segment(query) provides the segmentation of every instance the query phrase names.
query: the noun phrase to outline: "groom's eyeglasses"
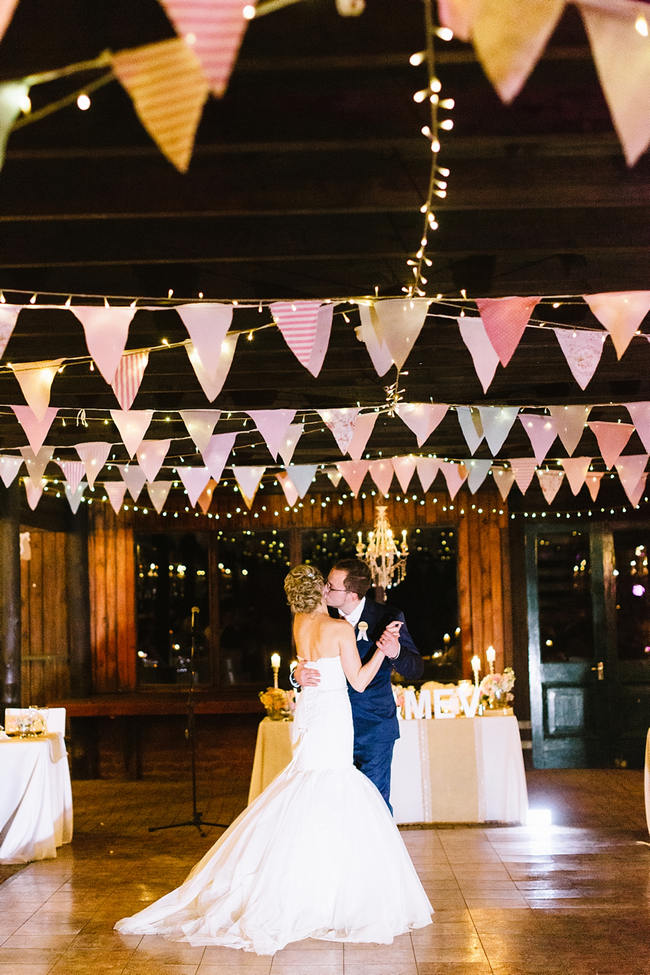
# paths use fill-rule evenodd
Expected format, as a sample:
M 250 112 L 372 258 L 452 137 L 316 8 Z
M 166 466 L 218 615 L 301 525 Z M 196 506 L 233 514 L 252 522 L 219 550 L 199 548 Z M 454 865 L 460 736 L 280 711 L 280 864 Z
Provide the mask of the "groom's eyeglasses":
M 328 583 L 327 581 L 326 586 L 330 592 L 347 592 L 347 590 L 345 589 L 337 589 L 332 586 L 329 582 Z

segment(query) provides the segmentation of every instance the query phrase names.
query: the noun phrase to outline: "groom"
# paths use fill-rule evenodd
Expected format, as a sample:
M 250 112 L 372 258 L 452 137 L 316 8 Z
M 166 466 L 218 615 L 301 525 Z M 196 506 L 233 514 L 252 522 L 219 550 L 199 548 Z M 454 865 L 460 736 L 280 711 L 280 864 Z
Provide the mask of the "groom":
M 419 679 L 423 671 L 423 661 L 407 629 L 403 613 L 391 605 L 376 602 L 366 596 L 371 584 L 371 574 L 366 562 L 351 558 L 338 561 L 328 575 L 325 592 L 330 615 L 343 617 L 354 626 L 360 658 L 363 664 L 378 647 L 386 657 L 375 677 L 362 694 L 348 686 L 354 729 L 354 764 L 376 785 L 390 809 L 390 782 L 392 755 L 395 741 L 400 735 L 391 683 L 391 673 L 394 669 L 407 680 Z M 316 686 L 321 678 L 317 670 L 299 664 L 293 674 L 299 686 Z

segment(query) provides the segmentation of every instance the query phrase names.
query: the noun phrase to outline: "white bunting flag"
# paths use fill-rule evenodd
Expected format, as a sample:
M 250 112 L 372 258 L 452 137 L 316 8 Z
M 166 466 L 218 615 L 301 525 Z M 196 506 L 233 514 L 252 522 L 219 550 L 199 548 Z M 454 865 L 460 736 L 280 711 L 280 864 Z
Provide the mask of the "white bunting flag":
M 111 481 L 102 483 L 115 514 L 119 514 L 123 501 L 127 486 L 124 481 Z
M 596 437 L 602 458 L 607 469 L 611 469 L 618 459 L 634 430 L 634 426 L 630 424 L 619 423 L 604 421 L 590 421 L 588 425 Z
M 293 465 L 287 471 L 288 474 L 297 491 L 300 498 L 304 497 L 313 481 L 319 465 L 313 464 L 309 465 Z
M 24 477 L 24 485 L 28 504 L 31 510 L 35 510 L 41 498 L 45 483 L 45 479 L 35 479 L 31 477 Z
M 319 411 L 321 417 L 332 433 L 341 452 L 346 453 L 354 435 L 356 420 L 359 414 L 359 408 L 340 408 L 338 409 L 328 409 Z
M 366 460 L 360 461 L 343 461 L 338 463 L 337 468 L 347 483 L 352 493 L 357 496 L 365 477 L 368 472 L 369 462 Z
M 125 483 L 134 502 L 137 502 L 139 496 L 146 481 L 146 476 L 143 470 L 136 464 L 132 464 L 128 465 L 118 464 L 117 468 Z
M 411 455 L 407 456 L 395 457 L 392 458 L 393 467 L 401 488 L 405 494 L 408 490 L 409 486 L 416 469 L 416 459 Z
M 374 302 L 369 306 L 365 304 L 359 304 L 359 312 L 362 324 L 371 323 L 381 347 L 387 348 L 397 369 L 402 368 L 413 348 L 425 321 L 430 302 L 429 298 L 397 298 Z
M 0 477 L 4 483 L 5 487 L 9 487 L 13 482 L 23 462 L 23 458 L 10 455 L 0 456 Z
M 486 393 L 493 380 L 499 361 L 499 357 L 494 349 L 486 331 L 481 317 L 458 317 L 457 320 L 461 336 L 472 357 L 473 364 L 478 378 L 483 388 L 483 392 Z
M 235 432 L 216 434 L 211 437 L 207 446 L 202 452 L 203 461 L 213 480 L 218 484 L 221 478 L 224 468 L 236 441 L 237 433 Z
M 337 487 L 340 482 L 342 475 L 340 471 L 336 468 L 328 468 L 324 470 L 324 471 L 335 488 Z
M 222 389 L 230 369 L 236 348 L 239 333 L 230 333 L 222 340 L 219 350 L 217 365 L 214 370 L 205 368 L 195 345 L 191 342 L 186 345 L 186 351 L 197 378 L 207 398 L 211 403 L 218 396 Z
M 6 347 L 15 327 L 18 315 L 21 310 L 21 306 L 6 303 L 0 305 L 0 359 L 4 354 Z
M 184 486 L 192 506 L 196 506 L 197 501 L 210 480 L 210 472 L 206 467 L 196 466 L 186 466 L 180 465 L 176 470 Z
M 444 461 L 439 464 L 446 482 L 448 491 L 452 500 L 454 499 L 459 489 L 467 477 L 467 468 L 462 464 Z
M 297 300 L 292 302 L 273 302 L 270 306 L 271 313 L 286 343 L 301 364 L 310 371 L 312 375 L 318 376 L 322 367 L 330 336 L 333 312 L 333 304 L 321 305 L 320 301 Z
M 87 481 L 82 481 L 73 489 L 69 483 L 65 483 L 65 495 L 68 501 L 73 514 L 76 514 L 79 507 L 85 491 L 88 486 Z
M 13 405 L 11 408 L 22 427 L 26 435 L 29 445 L 35 453 L 41 448 L 45 439 L 58 412 L 58 408 L 48 407 L 42 419 L 38 419 L 30 407 L 19 405 Z
M 618 360 L 623 355 L 633 336 L 650 309 L 650 291 L 604 293 L 583 296 L 593 314 L 609 332 L 615 347 Z
M 534 458 L 515 458 L 513 459 L 508 459 L 514 474 L 514 479 L 522 494 L 525 494 L 531 482 L 536 470 L 536 462 Z
M 549 450 L 557 435 L 553 418 L 545 415 L 528 413 L 519 414 L 519 418 L 529 438 L 537 464 L 541 464 L 548 454 Z
M 462 406 L 457 406 L 456 409 L 457 418 L 467 445 L 471 453 L 474 454 L 481 443 L 483 439 L 484 434 L 480 415 L 476 407 Z
M 143 440 L 137 451 L 137 459 L 140 466 L 144 472 L 148 482 L 153 482 L 161 468 L 163 462 L 171 445 L 171 439 L 164 439 L 160 440 Z
M 0 168 L 4 165 L 7 143 L 10 134 L 25 102 L 28 98 L 30 87 L 23 79 L 19 81 L 8 81 L 0 83 Z M 3 0 L 0 4 L 0 39 L 16 5 L 17 0 Z
M 467 483 L 471 494 L 475 493 L 485 480 L 492 465 L 492 458 L 488 459 L 473 459 L 465 461 L 465 466 L 468 472 Z
M 266 468 L 261 466 L 232 466 L 232 470 L 238 485 L 241 494 L 248 508 L 250 509 L 254 500 L 259 485 Z
M 54 447 L 50 446 L 42 446 L 36 453 L 29 447 L 25 446 L 20 448 L 20 452 L 25 462 L 29 477 L 35 482 L 40 481 L 47 466 L 52 458 Z
M 289 425 L 284 441 L 280 447 L 279 453 L 286 467 L 291 461 L 298 442 L 303 432 L 303 427 L 302 423 L 293 423 Z
M 481 406 L 478 408 L 484 436 L 486 441 L 493 456 L 498 454 L 506 440 L 518 415 L 519 407 L 511 407 L 499 406 L 495 407 Z
M 203 514 L 207 515 L 212 503 L 214 488 L 216 487 L 216 483 L 211 477 L 199 497 L 197 503 Z
M 422 446 L 444 418 L 448 410 L 448 404 L 410 403 L 398 403 L 395 408 L 395 412 L 405 424 L 416 436 L 418 447 Z
M 290 478 L 289 473 L 285 470 L 277 473 L 277 479 L 283 491 L 289 507 L 294 507 L 299 497 L 297 489 Z
M 57 461 L 63 473 L 72 494 L 76 492 L 82 480 L 84 473 L 84 465 L 82 461 Z
M 135 313 L 132 307 L 75 306 L 70 309 L 83 326 L 87 348 L 105 381 L 112 386 L 128 337 L 129 327 Z
M 596 331 L 578 330 L 573 330 L 561 328 L 554 328 L 553 330 L 573 376 L 583 391 L 592 378 L 600 361 L 606 335 Z
M 591 408 L 590 406 L 574 405 L 566 406 L 549 406 L 549 412 L 554 421 L 557 434 L 569 456 L 573 454 L 579 443 L 584 432 Z
M 58 359 L 49 361 L 15 364 L 10 366 L 18 381 L 27 404 L 38 421 L 42 421 L 48 413 L 51 385 L 64 359 Z
M 546 502 L 550 505 L 554 499 L 561 485 L 564 478 L 564 471 L 556 470 L 545 470 L 537 469 L 537 475 L 540 486 Z
M 153 505 L 157 513 L 160 514 L 168 497 L 173 481 L 155 481 L 146 484 L 148 494 Z
M 216 425 L 221 415 L 221 410 L 181 410 L 179 413 L 191 437 L 197 448 L 201 453 L 207 448 Z
M 390 459 L 378 459 L 369 462 L 368 470 L 372 479 L 380 492 L 385 496 L 389 494 L 390 487 L 394 474 L 394 470 L 393 465 Z
M 627 409 L 634 424 L 637 433 L 645 449 L 650 453 L 650 401 L 631 403 L 624 404 Z
M 84 464 L 85 471 L 89 487 L 93 488 L 95 481 L 104 465 L 112 448 L 112 444 L 101 441 L 99 442 L 90 442 L 74 445 L 81 460 Z
M 202 368 L 210 376 L 216 376 L 220 369 L 222 346 L 233 318 L 233 305 L 225 303 L 203 303 L 180 305 L 175 310 L 183 322 Z
M 515 479 L 515 473 L 512 468 L 492 467 L 493 479 L 503 500 L 506 500 Z
M 289 427 L 294 419 L 296 411 L 289 409 L 271 409 L 269 410 L 261 410 L 247 411 L 265 442 L 272 457 L 276 460 L 286 438 Z
M 124 353 L 121 357 L 112 385 L 117 399 L 123 412 L 129 410 L 139 390 L 144 372 L 148 363 L 149 354 L 147 350 L 133 353 Z
M 375 411 L 367 413 L 359 414 L 356 419 L 354 433 L 348 447 L 348 454 L 354 460 L 360 460 L 374 427 L 378 415 Z
M 437 458 L 419 457 L 416 460 L 416 469 L 423 491 L 426 493 L 433 482 L 440 468 L 441 463 Z
M 141 443 L 153 417 L 153 411 L 149 410 L 133 411 L 124 411 L 110 410 L 110 415 L 120 434 L 121 439 L 130 457 L 133 457 Z
M 358 306 L 361 323 L 355 330 L 356 339 L 365 344 L 367 352 L 378 375 L 383 376 L 393 366 L 393 358 L 387 345 L 378 336 L 372 323 L 369 306 L 362 304 Z
M 592 460 L 592 457 L 573 457 L 569 458 L 562 458 L 560 462 L 566 474 L 572 493 L 576 496 L 585 482 L 588 470 Z

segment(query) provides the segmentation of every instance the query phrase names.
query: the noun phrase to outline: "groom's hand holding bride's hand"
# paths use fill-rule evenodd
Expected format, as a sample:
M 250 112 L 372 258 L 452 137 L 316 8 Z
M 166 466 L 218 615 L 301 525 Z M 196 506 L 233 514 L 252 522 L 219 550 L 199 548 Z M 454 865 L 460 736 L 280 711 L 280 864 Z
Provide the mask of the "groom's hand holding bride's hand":
M 402 622 L 398 620 L 394 620 L 389 623 L 379 638 L 376 643 L 377 648 L 380 649 L 383 654 L 390 659 L 394 659 L 398 657 L 400 653 L 399 632 Z

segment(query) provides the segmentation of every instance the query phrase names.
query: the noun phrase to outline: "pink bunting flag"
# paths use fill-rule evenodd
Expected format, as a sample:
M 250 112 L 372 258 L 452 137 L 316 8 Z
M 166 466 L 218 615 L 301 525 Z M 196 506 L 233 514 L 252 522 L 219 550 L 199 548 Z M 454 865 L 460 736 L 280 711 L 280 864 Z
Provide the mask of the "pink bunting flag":
M 12 484 L 23 462 L 23 458 L 10 455 L 0 456 L 0 477 L 7 488 Z
M 484 298 L 475 300 L 489 339 L 503 366 L 507 365 L 515 351 L 523 335 L 534 308 L 539 301 L 539 297 L 523 297 L 515 296 L 493 299 Z
M 393 464 L 388 458 L 370 461 L 368 469 L 371 477 L 379 490 L 383 495 L 388 495 L 394 472 Z
M 510 458 L 509 462 L 514 475 L 514 479 L 522 494 L 525 494 L 531 482 L 536 470 L 536 462 L 534 458 Z
M 641 497 L 645 491 L 647 480 L 647 475 L 643 475 L 634 488 L 626 491 L 629 501 L 634 507 L 638 507 Z
M 285 440 L 289 427 L 295 416 L 296 411 L 288 409 L 271 409 L 269 410 L 261 410 L 247 411 L 264 440 L 272 456 L 276 459 Z
M 216 487 L 216 483 L 211 477 L 206 486 L 199 496 L 197 503 L 203 514 L 206 516 L 212 504 L 214 488 Z
M 615 465 L 619 476 L 620 481 L 631 503 L 636 505 L 645 486 L 646 478 L 645 468 L 648 460 L 648 454 L 642 454 L 640 455 L 626 455 L 619 458 Z M 637 488 L 641 481 L 641 492 L 637 495 Z
M 444 418 L 448 410 L 448 404 L 408 403 L 398 403 L 395 408 L 395 412 L 405 424 L 416 436 L 418 447 L 422 446 Z
M 243 16 L 243 10 L 249 0 L 160 0 L 174 26 L 177 33 L 194 52 L 198 58 L 214 95 L 220 97 L 224 94 L 247 26 L 249 21 Z
M 596 437 L 600 451 L 607 469 L 611 469 L 618 459 L 634 430 L 634 426 L 629 424 L 601 421 L 590 421 L 588 425 Z
M 181 410 L 179 413 L 191 437 L 197 448 L 202 454 L 208 447 L 212 434 L 221 414 L 221 410 Z
M 359 408 L 340 408 L 336 409 L 319 410 L 320 414 L 323 420 L 332 433 L 341 452 L 346 453 L 354 435 L 356 421 L 359 414 Z
M 0 305 L 0 359 L 4 354 L 6 347 L 15 327 L 18 315 L 22 306 L 5 303 Z
M 555 424 L 555 428 L 562 443 L 569 456 L 573 454 L 579 443 L 583 434 L 591 408 L 590 406 L 572 405 L 565 406 L 548 406 L 549 412 Z
M 220 371 L 221 347 L 233 319 L 233 304 L 204 302 L 200 303 L 176 306 L 175 310 L 181 319 L 189 335 L 197 357 L 206 373 L 212 377 Z
M 441 461 L 435 458 L 423 457 L 416 458 L 416 469 L 423 491 L 426 493 L 433 482 L 441 466 Z
M 16 416 L 24 431 L 30 446 L 35 453 L 41 448 L 55 418 L 59 409 L 52 407 L 48 407 L 42 419 L 38 419 L 30 407 L 19 405 L 13 405 L 11 408 Z
M 128 337 L 129 327 L 135 313 L 134 309 L 130 307 L 76 306 L 70 309 L 83 326 L 87 348 L 105 381 L 112 386 Z
M 576 496 L 585 482 L 588 470 L 592 460 L 592 457 L 573 457 L 569 458 L 562 458 L 561 463 L 567 477 L 572 493 Z
M 467 469 L 463 464 L 441 461 L 440 466 L 447 485 L 447 489 L 453 501 L 458 491 L 467 477 Z
M 18 0 L 1 0 L 0 5 L 0 40 L 3 38 L 7 28 L 13 16 Z
M 542 492 L 546 501 L 550 505 L 554 499 L 560 487 L 565 475 L 563 471 L 555 470 L 537 470 L 537 475 Z
M 645 402 L 629 403 L 625 404 L 634 425 L 637 433 L 645 449 L 650 452 L 650 400 Z
M 540 465 L 546 457 L 557 435 L 554 421 L 552 417 L 536 414 L 528 413 L 526 414 L 519 414 L 519 418 L 530 440 L 536 462 Z
M 84 472 L 84 465 L 82 461 L 57 461 L 60 467 L 72 494 L 76 492 L 82 480 Z
M 403 492 L 407 492 L 416 468 L 416 457 L 410 456 L 392 457 L 393 468 Z
M 197 55 L 179 37 L 112 54 L 112 64 L 115 74 L 131 99 L 142 124 L 168 160 L 181 172 L 186 172 L 189 166 L 196 132 L 209 91 L 208 83 Z
M 471 355 L 475 371 L 485 394 L 493 380 L 499 362 L 499 358 L 488 336 L 482 318 L 478 317 L 458 317 L 457 320 L 461 336 Z
M 470 41 L 473 25 L 479 10 L 481 0 L 438 0 L 438 13 L 441 25 L 450 28 L 459 40 Z
M 354 460 L 360 460 L 374 427 L 378 415 L 375 411 L 367 413 L 359 414 L 355 422 L 354 429 L 354 433 L 348 447 L 348 454 Z
M 300 498 L 304 497 L 312 483 L 316 474 L 318 468 L 318 464 L 310 464 L 306 465 L 294 465 L 289 468 L 288 472 L 292 481 L 298 492 Z
M 43 491 L 45 482 L 41 479 L 34 479 L 31 477 L 24 477 L 24 485 L 28 504 L 31 510 L 35 510 L 41 498 Z
M 478 410 L 485 439 L 493 456 L 498 454 L 506 440 L 518 415 L 519 407 L 511 407 L 499 406 L 495 407 L 479 406 Z
M 152 504 L 158 514 L 160 514 L 168 497 L 173 481 L 154 481 L 146 484 L 148 494 Z
M 286 467 L 290 464 L 293 455 L 298 442 L 303 432 L 303 427 L 302 423 L 289 424 L 284 441 L 280 447 L 279 453 Z
M 148 482 L 153 482 L 161 468 L 164 459 L 171 445 L 171 439 L 164 439 L 160 440 L 143 440 L 137 451 L 137 459 L 140 466 L 144 472 Z
M 128 485 L 124 481 L 115 481 L 103 482 L 103 486 L 115 514 L 119 514 L 122 506 L 125 493 Z M 137 497 L 133 500 L 138 500 Z M 144 474 L 143 476 L 143 481 L 144 483 Z
M 148 363 L 149 355 L 148 351 L 133 353 L 124 353 L 121 358 L 112 386 L 120 406 L 123 411 L 129 410 L 139 390 L 144 372 Z
M 310 371 L 312 375 L 317 376 L 321 370 L 330 335 L 333 311 L 333 304 L 322 305 L 317 301 L 296 300 L 292 302 L 273 302 L 270 306 L 271 313 L 286 343 L 301 364 Z
M 463 462 L 468 472 L 467 483 L 471 494 L 475 493 L 485 480 L 492 465 L 492 459 L 473 459 Z
M 207 485 L 210 478 L 210 471 L 205 467 L 180 465 L 176 470 L 183 485 L 193 508 L 196 504 L 199 497 Z
M 209 472 L 212 479 L 218 484 L 221 478 L 224 468 L 236 441 L 237 435 L 235 431 L 230 433 L 216 434 L 211 437 L 207 447 L 202 452 L 203 460 Z
M 607 330 L 610 334 L 615 347 L 618 360 L 622 357 L 633 336 L 650 309 L 650 291 L 603 293 L 583 296 L 594 315 Z
M 456 412 L 458 421 L 465 440 L 471 453 L 474 454 L 481 443 L 484 435 L 480 415 L 476 407 L 460 406 L 456 406 Z
M 75 445 L 78 454 L 84 465 L 86 475 L 89 487 L 93 488 L 95 481 L 104 465 L 112 448 L 112 444 L 101 441 L 99 442 L 88 442 Z
M 248 508 L 250 509 L 254 500 L 259 485 L 266 468 L 261 466 L 232 466 L 233 474 L 237 482 L 241 494 Z
M 52 446 L 42 446 L 36 453 L 29 447 L 25 446 L 20 448 L 20 452 L 25 462 L 29 477 L 35 482 L 39 481 L 42 477 L 45 470 L 52 457 L 54 449 Z
M 47 361 L 18 364 L 12 364 L 11 368 L 15 375 L 27 404 L 38 421 L 42 421 L 48 413 L 51 385 L 64 359 Z
M 287 471 L 281 471 L 277 473 L 277 479 L 283 491 L 289 507 L 294 507 L 299 497 L 297 489 L 293 483 Z
M 153 411 L 149 410 L 133 411 L 124 411 L 110 410 L 110 415 L 120 434 L 121 439 L 130 457 L 133 457 L 141 443 L 153 417 Z
M 73 514 L 76 514 L 82 500 L 85 491 L 88 486 L 86 481 L 81 481 L 74 490 L 69 483 L 66 483 L 64 488 L 65 494 Z
M 554 328 L 553 330 L 573 376 L 583 391 L 592 378 L 600 361 L 606 336 L 596 331 L 578 330 L 574 331 L 562 328 Z
M 186 345 L 186 351 L 197 378 L 207 398 L 211 403 L 218 396 L 222 389 L 229 372 L 237 345 L 238 333 L 228 333 L 221 343 L 216 367 L 213 371 L 205 368 L 197 349 L 192 342 Z
M 591 472 L 586 476 L 585 481 L 591 497 L 594 502 L 596 500 L 604 473 L 605 472 Z
M 367 473 L 368 473 L 369 463 L 367 460 L 345 461 L 340 462 L 336 465 L 340 473 L 347 483 L 351 491 L 354 495 L 358 495 L 359 491 Z
M 502 500 L 506 500 L 515 479 L 515 473 L 512 468 L 492 467 L 493 478 L 501 496 Z
M 388 350 L 395 365 L 401 370 L 412 350 L 425 321 L 430 302 L 429 298 L 397 298 L 373 302 L 370 306 L 360 303 L 359 310 L 362 323 L 369 320 L 380 344 Z

